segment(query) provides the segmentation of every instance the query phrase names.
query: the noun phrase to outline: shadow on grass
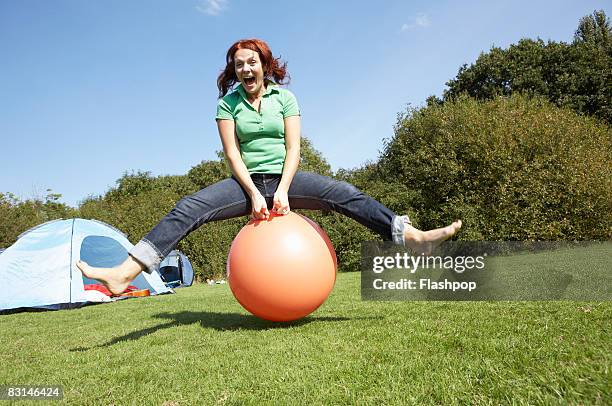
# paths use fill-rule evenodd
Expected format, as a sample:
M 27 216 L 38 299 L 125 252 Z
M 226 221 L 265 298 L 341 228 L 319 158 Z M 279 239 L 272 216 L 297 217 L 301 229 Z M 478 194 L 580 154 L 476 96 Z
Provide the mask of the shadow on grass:
M 298 320 L 290 322 L 273 322 L 260 319 L 254 316 L 236 313 L 196 312 L 185 311 L 177 313 L 161 313 L 151 316 L 154 318 L 170 320 L 170 322 L 133 332 L 120 337 L 115 338 L 105 343 L 89 347 L 79 347 L 69 350 L 75 352 L 87 351 L 91 349 L 108 347 L 121 342 L 135 340 L 153 333 L 159 330 L 173 327 L 198 323 L 204 328 L 211 328 L 222 331 L 255 330 L 283 329 L 302 326 L 314 322 L 339 322 L 363 319 L 376 319 L 381 317 L 353 317 L 349 318 L 345 317 L 308 317 Z

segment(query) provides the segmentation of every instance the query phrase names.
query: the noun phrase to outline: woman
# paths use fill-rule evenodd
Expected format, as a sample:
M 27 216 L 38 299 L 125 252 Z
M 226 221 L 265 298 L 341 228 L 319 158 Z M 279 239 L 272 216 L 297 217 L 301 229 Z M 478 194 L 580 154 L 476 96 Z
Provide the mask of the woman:
M 216 118 L 225 156 L 234 175 L 230 178 L 209 186 L 177 203 L 176 207 L 135 246 L 124 263 L 115 268 L 94 268 L 81 261 L 76 263 L 85 276 L 101 281 L 113 294 L 121 294 L 140 272 L 152 272 L 169 252 L 188 234 L 207 222 L 251 214 L 256 219 L 268 219 L 271 210 L 281 215 L 287 214 L 291 208 L 334 210 L 352 218 L 389 240 L 405 245 L 418 253 L 429 252 L 439 243 L 455 234 L 461 226 L 460 220 L 446 227 L 423 232 L 412 227 L 407 216 L 398 216 L 381 204 L 349 184 L 316 174 L 297 171 L 300 158 L 300 114 L 297 102 L 292 93 L 280 87 L 287 75 L 286 66 L 273 56 L 267 44 L 257 38 L 235 42 L 227 52 L 225 69 L 217 79 L 220 95 Z M 228 94 L 234 83 L 239 83 L 236 90 Z

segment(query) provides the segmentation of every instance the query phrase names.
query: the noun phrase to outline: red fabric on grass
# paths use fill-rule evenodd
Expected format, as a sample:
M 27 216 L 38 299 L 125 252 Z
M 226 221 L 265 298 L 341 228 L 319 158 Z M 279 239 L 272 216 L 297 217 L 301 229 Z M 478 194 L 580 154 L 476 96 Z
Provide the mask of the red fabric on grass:
M 85 284 L 84 287 L 85 290 L 96 290 L 101 292 L 110 297 L 114 296 L 113 295 L 105 286 L 97 284 Z M 138 288 L 132 285 L 129 285 L 127 289 L 123 292 L 129 292 L 138 290 Z

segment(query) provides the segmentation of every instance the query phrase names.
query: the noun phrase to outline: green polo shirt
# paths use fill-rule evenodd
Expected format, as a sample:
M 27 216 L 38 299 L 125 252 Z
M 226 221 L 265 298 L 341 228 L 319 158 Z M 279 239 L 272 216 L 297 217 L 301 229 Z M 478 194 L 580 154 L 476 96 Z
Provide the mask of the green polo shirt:
M 286 156 L 284 118 L 291 116 L 300 115 L 299 107 L 296 98 L 291 92 L 272 83 L 268 83 L 266 91 L 261 100 L 260 112 L 254 109 L 252 105 L 248 102 L 246 93 L 241 84 L 236 89 L 219 100 L 217 108 L 216 119 L 234 120 L 236 132 L 239 142 L 241 156 L 247 168 L 250 173 L 258 173 L 281 174 Z

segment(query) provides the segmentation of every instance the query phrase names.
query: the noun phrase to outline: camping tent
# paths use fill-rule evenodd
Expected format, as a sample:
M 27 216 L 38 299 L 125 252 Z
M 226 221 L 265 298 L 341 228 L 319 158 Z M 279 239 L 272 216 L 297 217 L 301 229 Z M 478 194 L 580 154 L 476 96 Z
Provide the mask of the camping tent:
M 114 267 L 127 258 L 128 252 L 133 246 L 121 232 L 111 226 L 95 220 L 69 219 L 52 221 L 33 228 L 20 235 L 16 242 L 0 254 L 0 312 L 14 311 L 20 309 L 57 309 L 79 307 L 91 302 L 92 298 L 83 286 L 98 282 L 84 277 L 75 264 L 79 258 L 95 267 Z M 139 289 L 148 289 L 152 295 L 172 292 L 161 280 L 158 274 L 141 273 L 131 284 Z
M 160 275 L 166 286 L 173 288 L 178 287 L 187 287 L 192 285 L 194 278 L 193 268 L 187 256 L 178 250 L 173 250 L 168 255 L 161 263 L 157 271 Z

